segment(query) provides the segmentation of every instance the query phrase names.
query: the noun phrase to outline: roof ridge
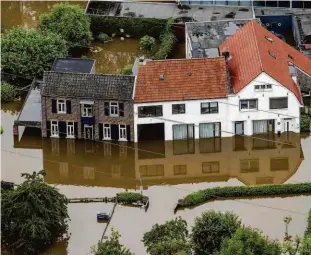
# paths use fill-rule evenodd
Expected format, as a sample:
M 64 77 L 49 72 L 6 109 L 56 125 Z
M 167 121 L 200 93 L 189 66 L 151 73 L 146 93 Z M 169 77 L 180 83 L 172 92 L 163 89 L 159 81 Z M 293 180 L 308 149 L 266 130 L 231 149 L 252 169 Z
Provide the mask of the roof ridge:
M 217 57 L 201 58 L 194 58 L 188 59 L 190 58 L 176 59 L 170 59 L 154 60 L 149 61 L 146 63 L 155 62 L 164 62 L 179 61 L 191 61 L 196 60 L 205 61 L 211 59 L 225 58 L 222 56 L 217 56 Z
M 44 71 L 44 73 L 62 74 L 67 74 L 84 76 L 88 75 L 101 76 L 111 76 L 128 77 L 135 77 L 135 75 L 131 75 L 117 74 L 103 74 L 91 73 L 75 72 L 68 72 L 52 71 Z
M 256 48 L 259 59 L 260 64 L 261 68 L 261 71 L 264 72 L 263 66 L 260 53 L 259 51 L 259 47 L 257 38 L 255 29 L 254 24 L 253 20 L 252 22 L 251 20 L 251 24 L 253 31 L 253 36 L 254 34 Z

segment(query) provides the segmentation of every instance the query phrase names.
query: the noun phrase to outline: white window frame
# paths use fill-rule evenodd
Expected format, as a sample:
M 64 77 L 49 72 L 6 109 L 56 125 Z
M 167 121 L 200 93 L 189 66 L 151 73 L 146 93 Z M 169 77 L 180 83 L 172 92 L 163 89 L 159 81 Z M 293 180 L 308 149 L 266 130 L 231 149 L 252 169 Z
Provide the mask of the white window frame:
M 103 140 L 111 140 L 111 124 L 103 124 Z
M 110 102 L 109 108 L 110 116 L 117 116 L 115 117 L 119 116 L 119 103 L 117 102 Z
M 119 141 L 127 141 L 127 132 L 126 125 L 124 125 L 120 124 L 119 127 Z
M 50 125 L 51 131 L 50 129 L 51 137 L 58 138 L 59 138 L 59 130 L 58 121 L 56 120 L 52 120 L 50 121 Z
M 66 134 L 67 134 L 66 138 L 75 138 L 74 126 L 74 122 L 70 121 L 67 121 L 66 124 Z M 69 132 L 70 131 L 72 132 Z
M 81 116 L 84 117 L 93 117 L 93 105 L 90 104 L 82 104 L 81 112 Z M 85 113 L 85 109 L 89 109 L 86 111 Z M 87 107 L 85 106 L 87 105 Z
M 66 100 L 64 99 L 57 99 L 57 112 L 58 114 L 62 114 L 66 113 Z

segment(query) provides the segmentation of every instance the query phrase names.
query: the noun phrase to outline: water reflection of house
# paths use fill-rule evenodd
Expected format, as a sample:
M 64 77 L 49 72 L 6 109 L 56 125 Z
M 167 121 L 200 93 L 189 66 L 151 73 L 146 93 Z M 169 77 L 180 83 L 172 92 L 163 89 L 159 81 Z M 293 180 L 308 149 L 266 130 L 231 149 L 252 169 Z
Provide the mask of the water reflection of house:
M 139 152 L 136 155 L 136 177 L 140 173 L 143 178 L 145 185 L 159 183 L 174 184 L 194 182 L 203 182 L 228 181 L 229 178 L 236 178 L 245 184 L 249 185 L 258 184 L 282 183 L 295 173 L 303 159 L 300 143 L 300 136 L 292 133 L 288 133 L 278 137 L 272 133 L 270 137 L 264 136 L 255 138 L 247 137 L 218 138 L 194 140 L 174 141 L 159 144 L 163 149 L 165 156 L 156 158 L 151 155 L 146 155 Z

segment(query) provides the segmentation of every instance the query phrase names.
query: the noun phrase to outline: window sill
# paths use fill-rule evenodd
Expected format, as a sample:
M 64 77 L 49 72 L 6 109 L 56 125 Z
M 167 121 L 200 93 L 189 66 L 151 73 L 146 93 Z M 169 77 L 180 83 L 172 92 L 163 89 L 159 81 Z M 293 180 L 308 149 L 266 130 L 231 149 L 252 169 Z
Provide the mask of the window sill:
M 123 142 L 127 142 L 127 139 L 121 138 L 123 139 L 119 139 L 118 141 Z
M 111 138 L 104 138 L 101 140 L 106 141 L 111 141 Z
M 109 117 L 121 117 L 119 115 L 111 114 L 110 113 Z
M 172 113 L 172 115 L 175 115 L 184 114 L 186 113 Z
M 66 138 L 71 139 L 75 139 L 75 136 L 70 135 L 69 137 L 67 134 Z
M 67 112 L 57 112 L 57 114 L 67 114 Z
M 214 112 L 212 113 L 200 113 L 203 114 L 219 114 L 219 112 Z
M 59 135 L 51 135 L 50 138 L 59 138 Z
M 240 112 L 254 112 L 258 111 L 258 109 L 240 109 Z
M 86 118 L 92 118 L 94 116 L 85 116 L 81 115 L 81 117 Z

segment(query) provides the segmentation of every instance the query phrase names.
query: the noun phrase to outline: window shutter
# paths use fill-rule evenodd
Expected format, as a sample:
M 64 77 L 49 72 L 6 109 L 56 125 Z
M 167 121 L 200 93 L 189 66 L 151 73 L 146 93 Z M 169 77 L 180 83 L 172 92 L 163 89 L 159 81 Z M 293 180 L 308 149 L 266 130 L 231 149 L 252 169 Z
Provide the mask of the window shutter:
M 119 126 L 115 124 L 111 124 L 111 139 L 116 140 L 120 139 L 119 138 Z
M 78 136 L 78 123 L 76 122 L 74 122 L 74 134 L 77 139 Z
M 57 113 L 57 107 L 56 100 L 54 99 L 52 99 L 52 113 Z
M 52 122 L 48 121 L 46 122 L 47 136 L 48 137 L 52 136 L 51 135 L 51 123 Z
M 65 137 L 67 136 L 67 132 L 66 127 L 67 129 L 66 124 L 66 122 L 62 121 L 60 121 L 58 122 L 59 132 L 59 137 Z
M 119 115 L 120 117 L 124 117 L 124 103 L 119 103 Z
M 105 116 L 109 116 L 110 114 L 109 115 L 110 111 L 109 106 L 109 102 L 104 102 L 104 114 Z
M 130 141 L 131 141 L 130 129 L 130 125 L 128 125 L 126 126 L 127 134 L 127 140 Z
M 99 139 L 102 140 L 103 138 L 103 123 L 99 123 Z
M 66 108 L 67 114 L 71 114 L 71 101 L 70 100 L 66 100 Z

